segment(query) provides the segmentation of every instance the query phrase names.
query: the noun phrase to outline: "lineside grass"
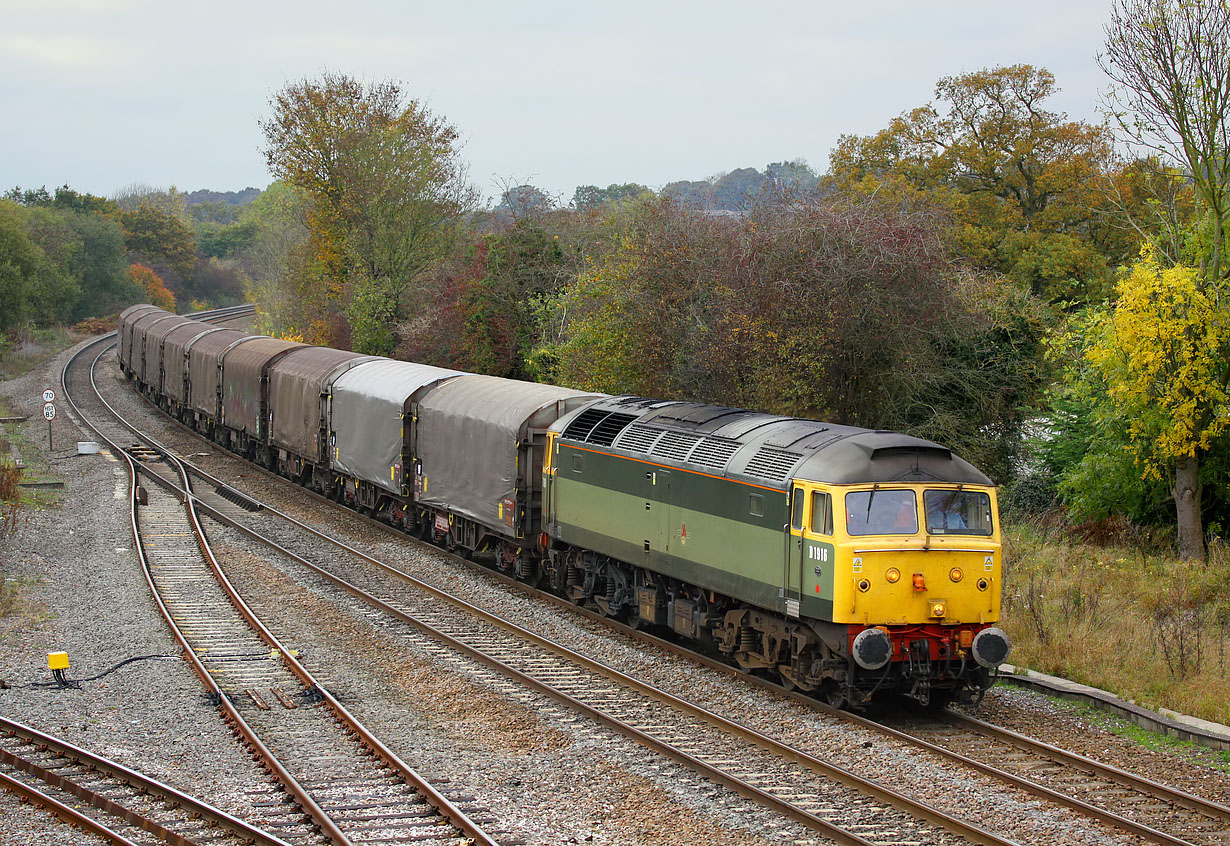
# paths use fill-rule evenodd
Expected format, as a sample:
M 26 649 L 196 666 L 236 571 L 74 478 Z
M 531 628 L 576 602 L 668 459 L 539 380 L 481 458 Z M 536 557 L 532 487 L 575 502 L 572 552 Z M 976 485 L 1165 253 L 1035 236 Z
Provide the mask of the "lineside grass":
M 1164 708 L 1230 725 L 1230 547 L 1218 540 L 1211 546 L 1208 564 L 1195 566 L 1181 562 L 1142 536 L 1095 544 L 1054 523 L 1032 522 L 1004 527 L 1005 583 L 1003 626 L 1014 641 L 1013 664 L 1105 689 L 1151 709 Z
M 56 354 L 78 342 L 85 336 L 75 328 L 61 327 L 53 327 L 42 329 L 23 329 L 6 336 L 0 334 L 0 381 L 16 378 L 31 371 Z

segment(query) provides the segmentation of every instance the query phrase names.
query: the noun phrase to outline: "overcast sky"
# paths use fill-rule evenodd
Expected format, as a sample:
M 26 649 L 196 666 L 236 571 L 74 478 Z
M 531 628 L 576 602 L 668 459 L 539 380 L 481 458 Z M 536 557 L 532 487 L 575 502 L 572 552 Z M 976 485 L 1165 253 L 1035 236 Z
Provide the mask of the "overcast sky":
M 333 70 L 367 81 L 393 80 L 459 129 L 472 182 L 491 197 L 502 185 L 529 182 L 567 201 L 577 185 L 637 182 L 657 188 L 669 182 L 800 157 L 822 172 L 839 134 L 876 132 L 899 113 L 930 101 L 938 77 L 1023 62 L 1050 69 L 1062 91 L 1051 106 L 1075 119 L 1098 120 L 1098 93 L 1107 85 L 1095 62 L 1111 0 L 994 0 L 751 2 L 657 0 L 452 2 L 214 0 L 190 3 L 147 0 L 0 0 L 0 188 L 65 185 L 104 196 L 137 182 L 161 188 L 232 190 L 269 184 L 257 121 L 269 115 L 269 97 L 287 83 Z

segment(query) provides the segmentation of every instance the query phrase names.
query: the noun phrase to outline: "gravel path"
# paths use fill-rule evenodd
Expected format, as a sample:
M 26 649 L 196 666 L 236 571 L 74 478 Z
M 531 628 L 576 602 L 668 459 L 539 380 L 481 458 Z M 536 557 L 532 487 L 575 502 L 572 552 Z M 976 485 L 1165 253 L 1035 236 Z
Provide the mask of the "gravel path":
M 579 721 L 541 697 L 495 693 L 483 673 L 459 674 L 436 654 L 395 635 L 349 599 L 226 531 L 210 532 L 226 550 L 232 576 L 277 632 L 301 652 L 348 705 L 410 763 L 430 777 L 447 779 L 488 806 L 501 825 L 529 843 L 807 843 L 808 835 L 622 738 Z M 16 615 L 0 619 L 0 677 L 15 687 L 0 693 L 0 711 L 148 772 L 248 819 L 268 781 L 235 744 L 183 661 L 138 661 L 77 692 L 21 687 L 48 678 L 45 653 L 68 650 L 76 676 L 90 675 L 133 655 L 173 653 L 175 646 L 151 603 L 125 528 L 115 520 L 125 506 L 123 465 L 72 456 L 55 465 L 67 481 L 62 507 L 36 512 L 15 538 L 0 545 L 5 575 L 20 581 L 25 602 Z M 898 790 L 937 801 L 1023 843 L 1130 842 L 1111 832 L 886 741 L 626 638 L 559 608 L 534 601 L 429 549 L 389 535 L 287 491 L 249 468 L 243 486 L 422 578 L 640 677 L 767 731 L 829 755 L 861 774 L 884 779 Z M 1069 749 L 1079 739 L 1078 751 L 1224 802 L 1230 794 L 1230 782 L 1211 756 L 1174 748 L 1152 753 L 1103 729 L 1080 709 L 1023 691 L 999 687 L 974 714 Z M 63 829 L 28 810 L 15 815 L 11 798 L 0 793 L 0 843 L 54 842 Z M 46 370 L 0 386 L 27 413 L 37 413 L 42 388 L 57 383 L 58 360 Z M 152 433 L 188 453 L 214 452 L 146 410 Z M 232 458 L 216 453 L 197 460 L 221 474 L 236 474 Z M 125 388 L 112 365 L 111 388 L 131 410 L 144 405 Z M 57 446 L 78 440 L 68 420 L 58 418 Z M 46 446 L 46 423 L 27 423 L 28 436 Z

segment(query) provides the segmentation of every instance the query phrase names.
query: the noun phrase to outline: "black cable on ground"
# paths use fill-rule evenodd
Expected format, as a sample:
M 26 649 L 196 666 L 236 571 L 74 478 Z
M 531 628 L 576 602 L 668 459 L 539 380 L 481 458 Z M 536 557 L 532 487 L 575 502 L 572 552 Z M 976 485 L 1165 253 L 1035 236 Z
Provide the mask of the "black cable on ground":
M 53 670 L 52 673 L 54 681 L 50 682 L 32 682 L 25 685 L 18 685 L 13 687 L 39 688 L 80 689 L 80 683 L 93 681 L 101 678 L 130 663 L 143 660 L 173 658 L 177 659 L 182 656 L 178 653 L 172 654 L 153 654 L 128 658 L 102 672 L 90 677 L 79 679 L 69 679 L 64 670 Z

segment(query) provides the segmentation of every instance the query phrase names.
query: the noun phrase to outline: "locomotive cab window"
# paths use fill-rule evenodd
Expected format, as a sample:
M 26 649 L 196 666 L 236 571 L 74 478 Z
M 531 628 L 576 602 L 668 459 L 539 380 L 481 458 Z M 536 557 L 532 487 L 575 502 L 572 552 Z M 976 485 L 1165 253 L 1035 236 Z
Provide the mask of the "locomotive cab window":
M 811 519 L 811 533 L 829 535 L 833 534 L 832 499 L 831 494 L 815 490 L 812 494 Z
M 752 516 L 761 517 L 764 515 L 764 497 L 759 494 L 749 494 L 749 512 Z
M 795 530 L 801 530 L 803 526 L 803 514 L 805 495 L 802 488 L 795 488 L 792 499 L 791 524 L 791 528 Z
M 847 493 L 845 497 L 846 521 L 847 530 L 850 535 L 902 534 L 915 535 L 919 528 L 916 496 L 913 490 L 875 489 Z
M 992 534 L 992 520 L 989 496 L 985 492 L 953 490 L 927 490 L 924 494 L 927 532 L 935 534 L 988 535 Z

